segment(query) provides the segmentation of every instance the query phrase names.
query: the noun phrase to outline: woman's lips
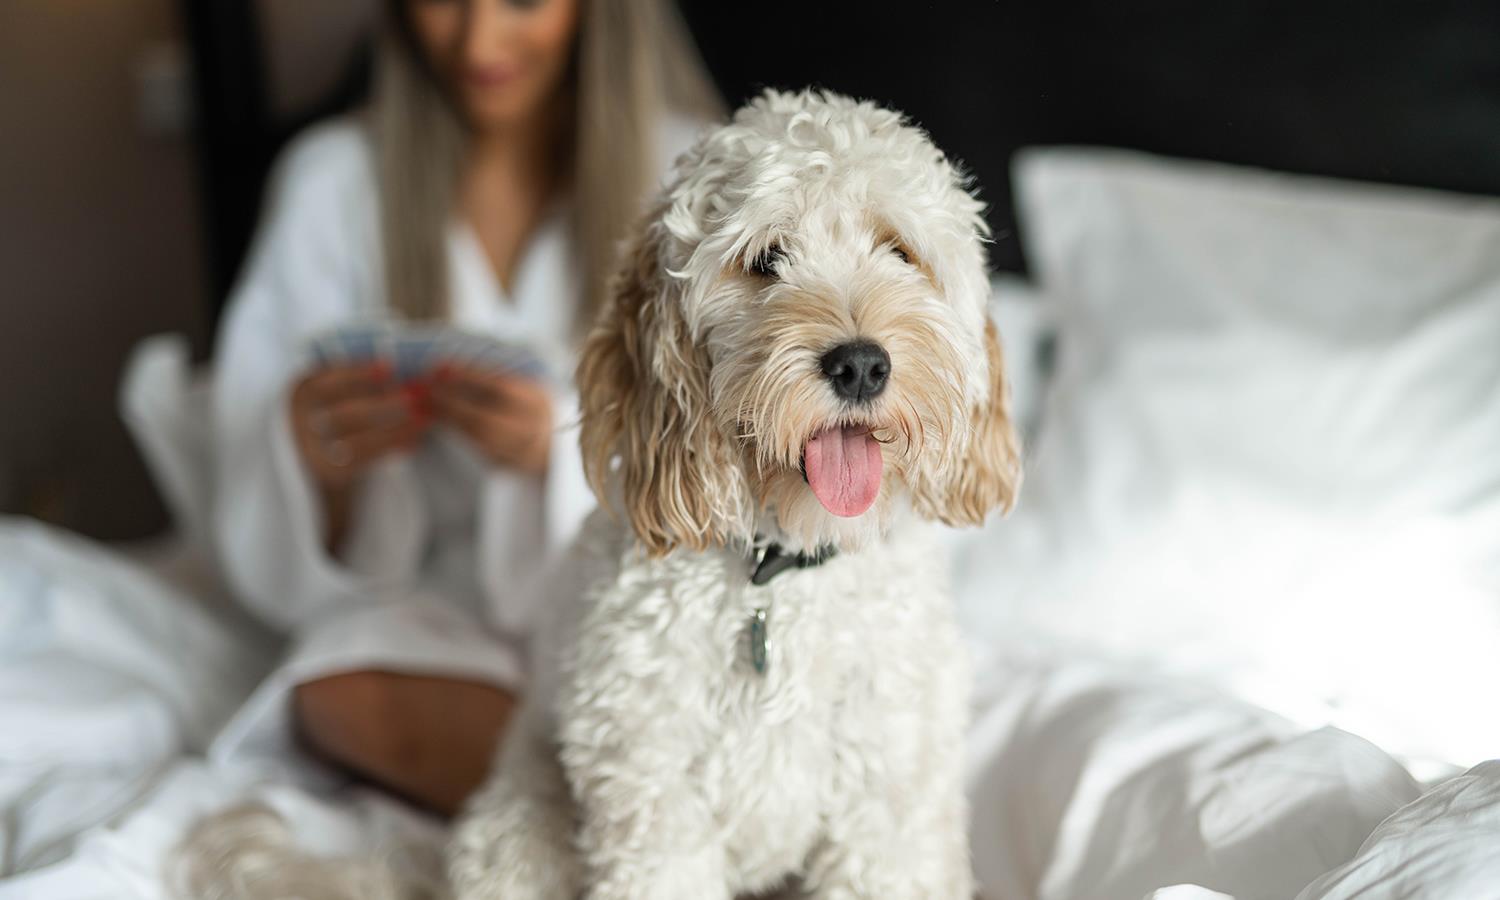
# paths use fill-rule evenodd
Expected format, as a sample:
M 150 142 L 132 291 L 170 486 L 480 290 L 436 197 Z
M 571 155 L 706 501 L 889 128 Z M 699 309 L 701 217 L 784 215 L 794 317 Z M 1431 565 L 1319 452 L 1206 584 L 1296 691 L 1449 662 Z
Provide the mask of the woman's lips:
M 480 88 L 489 88 L 500 87 L 514 80 L 521 70 L 519 66 L 511 65 L 494 65 L 490 66 L 467 68 L 464 72 L 464 78 L 471 85 Z

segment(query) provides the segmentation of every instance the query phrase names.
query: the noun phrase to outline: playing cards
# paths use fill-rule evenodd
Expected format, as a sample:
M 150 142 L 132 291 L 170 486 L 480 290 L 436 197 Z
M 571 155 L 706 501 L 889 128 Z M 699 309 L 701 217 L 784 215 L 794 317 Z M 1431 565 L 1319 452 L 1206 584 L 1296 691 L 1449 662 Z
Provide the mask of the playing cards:
M 311 343 L 311 354 L 316 364 L 322 366 L 385 361 L 389 363 L 397 380 L 404 382 L 427 376 L 442 362 L 494 369 L 544 381 L 550 375 L 543 359 L 529 346 L 455 328 L 451 326 L 374 323 L 344 326 L 315 338 Z

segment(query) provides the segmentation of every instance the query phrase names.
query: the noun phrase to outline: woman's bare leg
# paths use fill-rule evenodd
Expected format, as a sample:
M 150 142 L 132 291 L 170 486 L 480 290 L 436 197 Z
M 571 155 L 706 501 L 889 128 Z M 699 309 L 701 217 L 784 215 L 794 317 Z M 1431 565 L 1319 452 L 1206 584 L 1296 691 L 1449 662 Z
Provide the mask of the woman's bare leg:
M 323 678 L 297 686 L 294 701 L 295 717 L 302 740 L 320 757 L 444 815 L 453 815 L 484 780 L 518 701 L 512 694 L 491 685 L 455 679 L 374 671 L 357 671 Z

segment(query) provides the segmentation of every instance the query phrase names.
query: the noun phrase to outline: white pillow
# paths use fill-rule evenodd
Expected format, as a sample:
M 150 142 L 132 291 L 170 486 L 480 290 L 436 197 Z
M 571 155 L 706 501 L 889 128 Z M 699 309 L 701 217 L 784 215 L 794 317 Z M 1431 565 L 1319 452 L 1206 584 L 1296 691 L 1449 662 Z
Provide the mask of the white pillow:
M 1044 349 L 1053 336 L 1040 293 L 1028 282 L 1016 275 L 1001 273 L 992 278 L 989 311 L 1000 336 L 1011 403 L 1011 415 L 1025 445 L 1033 437 L 1043 390 L 1048 373 L 1045 369 Z
M 1034 271 L 1056 317 L 1059 358 L 1019 509 L 1010 521 L 995 523 L 961 568 L 964 612 L 994 637 L 1081 647 L 1205 678 L 1308 724 L 1338 724 L 1405 754 L 1464 764 L 1500 754 L 1500 716 L 1493 715 L 1493 685 L 1500 684 L 1500 202 L 1413 190 L 1337 183 L 1101 150 L 1053 149 L 1025 152 L 1016 166 L 1023 229 Z
M 187 337 L 176 334 L 148 336 L 136 345 L 124 369 L 118 407 L 171 513 L 178 532 L 189 541 L 207 548 L 212 490 L 213 455 L 211 401 L 211 380 L 207 372 L 193 369 Z
M 1391 815 L 1370 835 L 1353 860 L 1318 879 L 1298 895 L 1298 900 L 1409 900 L 1413 898 L 1466 898 L 1493 897 L 1500 880 L 1500 762 L 1488 762 L 1444 783 Z

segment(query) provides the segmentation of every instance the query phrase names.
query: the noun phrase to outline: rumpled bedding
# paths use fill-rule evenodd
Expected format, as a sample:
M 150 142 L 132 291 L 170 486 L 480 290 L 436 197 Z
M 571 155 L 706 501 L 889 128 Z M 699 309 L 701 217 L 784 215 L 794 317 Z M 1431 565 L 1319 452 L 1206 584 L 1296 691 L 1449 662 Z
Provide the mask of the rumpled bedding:
M 1360 737 L 1332 728 L 1309 730 L 1201 686 L 1097 660 L 1062 657 L 1015 647 L 981 646 L 970 754 L 975 867 L 988 900 L 1275 898 L 1305 900 L 1500 897 L 1500 761 L 1482 764 L 1425 792 L 1392 757 Z M 438 848 L 441 825 L 375 792 L 326 778 L 301 780 L 280 769 L 233 765 L 204 756 L 213 736 L 273 662 L 277 647 L 260 633 L 102 548 L 27 521 L 0 521 L 0 900 L 120 900 L 169 897 L 165 876 L 171 850 L 192 821 L 253 798 L 281 812 L 312 852 L 336 854 Z
M 0 521 L 0 812 L 0 877 L 45 867 L 67 857 L 77 834 L 98 823 L 116 820 L 139 804 L 172 760 L 201 751 L 273 659 L 270 642 L 252 627 L 214 617 L 204 605 L 136 566 L 86 541 L 26 520 L 4 519 Z

